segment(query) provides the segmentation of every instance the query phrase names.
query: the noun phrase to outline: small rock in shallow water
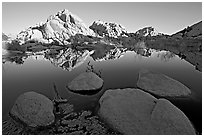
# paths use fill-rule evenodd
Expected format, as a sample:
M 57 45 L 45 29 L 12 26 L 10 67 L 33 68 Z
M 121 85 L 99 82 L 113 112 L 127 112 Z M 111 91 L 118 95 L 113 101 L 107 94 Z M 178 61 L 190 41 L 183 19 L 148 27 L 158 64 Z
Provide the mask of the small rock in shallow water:
M 137 86 L 142 89 L 146 91 L 154 94 L 160 96 L 167 96 L 172 97 L 183 96 L 187 96 L 192 93 L 191 92 L 190 89 L 178 81 L 171 78 L 163 74 L 152 72 L 151 72 L 147 70 L 143 70 L 139 72 L 139 77 L 137 82 Z
M 52 101 L 43 95 L 39 94 L 35 92 L 26 92 L 18 97 L 15 103 L 10 112 L 11 116 L 12 116 L 20 120 L 26 124 L 31 127 L 46 126 L 47 126 L 53 123 L 55 119 L 55 117 L 53 113 L 53 109 L 54 107 Z
M 138 134 L 142 135 L 147 134 L 187 134 L 195 134 L 195 131 L 191 123 L 188 119 L 183 112 L 176 107 L 167 100 L 165 99 L 157 99 L 148 93 L 138 89 L 134 89 L 126 88 L 128 89 L 123 89 L 107 90 L 104 94 L 100 99 L 99 103 L 100 103 L 99 115 L 114 129 L 120 133 L 128 135 L 133 134 L 137 135 Z
M 95 91 L 101 89 L 103 85 L 103 80 L 94 73 L 92 72 L 87 72 L 83 73 L 78 76 L 68 84 L 68 89 L 72 91 Z

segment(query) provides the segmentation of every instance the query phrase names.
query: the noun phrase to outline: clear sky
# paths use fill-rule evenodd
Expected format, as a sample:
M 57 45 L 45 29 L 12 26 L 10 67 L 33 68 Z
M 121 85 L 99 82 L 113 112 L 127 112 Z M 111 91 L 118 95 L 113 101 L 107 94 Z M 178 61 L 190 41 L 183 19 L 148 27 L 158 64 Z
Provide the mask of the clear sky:
M 78 16 L 85 22 L 86 26 L 90 26 L 95 20 L 101 20 L 109 22 L 115 22 L 120 24 L 125 27 L 128 32 L 134 32 L 144 27 L 148 26 L 152 26 L 156 28 L 160 32 L 167 34 L 172 34 L 184 28 L 202 20 L 202 2 L 189 3 L 185 2 L 178 3 L 178 2 L 169 3 L 165 2 L 164 3 L 158 2 L 144 2 L 146 3 L 138 2 L 116 2 L 98 2 L 94 3 L 86 2 L 82 3 L 82 2 L 73 3 L 69 2 L 66 3 L 62 2 L 57 3 L 55 2 L 45 3 L 39 2 L 35 3 L 27 2 L 29 3 L 21 2 L 16 3 L 8 2 L 2 2 L 2 31 L 7 34 L 12 33 L 17 34 L 22 30 L 36 24 L 40 22 L 45 22 L 47 18 L 51 15 L 56 13 L 60 10 L 67 9 Z

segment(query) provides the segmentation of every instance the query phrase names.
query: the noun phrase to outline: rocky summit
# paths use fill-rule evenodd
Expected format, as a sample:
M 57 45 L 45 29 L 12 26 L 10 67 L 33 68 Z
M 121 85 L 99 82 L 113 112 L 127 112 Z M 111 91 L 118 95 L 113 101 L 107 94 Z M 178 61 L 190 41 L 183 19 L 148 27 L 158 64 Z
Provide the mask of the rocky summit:
M 178 81 L 171 78 L 163 74 L 158 73 L 149 71 L 147 70 L 142 70 L 139 72 L 139 76 L 137 84 L 138 87 L 144 90 L 159 96 L 167 96 L 174 97 L 183 96 L 187 96 L 192 93 L 191 92 L 190 89 Z
M 110 126 L 119 132 L 123 134 L 130 135 L 146 135 L 151 134 L 156 135 L 163 134 L 167 135 L 174 134 L 180 135 L 189 134 L 195 134 L 195 131 L 191 123 L 184 113 L 175 106 L 169 101 L 165 99 L 157 99 L 151 95 L 141 90 L 137 89 L 132 89 L 129 88 L 125 89 L 121 89 L 107 90 L 99 100 L 100 105 L 99 114 Z
M 57 14 L 53 15 L 50 16 L 45 23 L 40 23 L 34 26 L 29 27 L 29 28 L 24 31 L 20 32 L 17 37 L 21 42 L 22 43 L 23 43 L 30 40 L 38 40 L 44 43 L 46 42 L 49 43 L 53 42 L 57 43 L 61 45 L 65 45 L 68 43 L 68 39 L 72 36 L 79 34 L 95 36 L 95 34 L 92 30 L 87 27 L 86 26 L 80 18 L 73 14 L 69 11 L 65 9 L 63 10 L 58 12 Z
M 149 36 L 153 36 L 162 35 L 162 34 L 158 32 L 155 28 L 151 27 L 146 27 L 141 29 L 138 30 L 138 32 L 137 30 L 135 34 L 139 36 L 145 36 L 143 37 Z
M 54 107 L 52 101 L 43 95 L 40 94 L 35 92 L 26 92 L 18 97 L 10 112 L 11 116 L 12 116 L 16 119 L 18 119 L 24 123 L 28 126 L 32 127 L 47 126 L 53 123 L 55 119 L 55 117 L 53 111 Z
M 103 36 L 113 37 L 117 38 L 117 37 L 127 33 L 127 32 L 124 27 L 123 27 L 119 24 L 115 23 L 111 23 L 110 21 L 110 23 L 101 21 L 100 20 L 98 21 L 94 21 L 92 25 L 89 28 L 91 29 L 100 36 L 105 37 Z

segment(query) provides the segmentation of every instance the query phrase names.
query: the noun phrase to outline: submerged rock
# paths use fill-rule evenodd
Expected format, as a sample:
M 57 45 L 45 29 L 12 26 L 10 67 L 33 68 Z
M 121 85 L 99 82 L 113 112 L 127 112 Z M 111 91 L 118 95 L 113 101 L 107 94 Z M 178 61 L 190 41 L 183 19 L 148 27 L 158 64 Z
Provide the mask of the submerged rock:
M 35 92 L 26 92 L 18 97 L 15 103 L 10 112 L 11 116 L 12 116 L 20 120 L 26 124 L 31 127 L 46 126 L 47 126 L 53 123 L 55 119 L 53 112 L 54 107 L 52 101 L 43 95 L 39 94 Z
M 95 91 L 101 89 L 103 85 L 103 80 L 98 76 L 94 73 L 92 72 L 84 72 L 86 73 L 82 73 L 74 79 L 68 84 L 68 89 L 72 91 Z
M 159 96 L 169 96 L 173 97 L 182 96 L 187 96 L 192 93 L 191 92 L 190 89 L 178 81 L 171 78 L 163 74 L 152 72 L 151 72 L 147 70 L 143 70 L 139 72 L 139 77 L 137 82 L 137 86 L 142 89 L 149 92 Z
M 107 90 L 104 94 L 99 101 L 100 105 L 99 114 L 110 126 L 119 132 L 123 134 L 162 134 L 195 134 L 195 131 L 191 123 L 185 115 L 185 114 L 166 99 L 157 99 L 151 95 L 141 90 L 137 89 L 133 89 L 127 88 L 128 89 L 123 89 Z

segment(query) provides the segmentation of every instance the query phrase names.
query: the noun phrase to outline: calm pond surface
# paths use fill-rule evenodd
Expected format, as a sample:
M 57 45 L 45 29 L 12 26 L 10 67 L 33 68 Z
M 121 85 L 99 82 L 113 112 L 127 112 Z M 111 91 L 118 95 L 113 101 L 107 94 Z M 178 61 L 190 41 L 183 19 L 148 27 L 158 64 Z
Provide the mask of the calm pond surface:
M 18 96 L 24 92 L 33 91 L 40 93 L 52 99 L 55 94 L 53 86 L 54 82 L 61 97 L 67 98 L 69 102 L 73 104 L 76 110 L 90 110 L 95 112 L 98 106 L 98 101 L 106 89 L 110 89 L 131 87 L 136 88 L 136 85 L 138 77 L 138 71 L 142 69 L 146 69 L 162 73 L 179 81 L 191 89 L 192 95 L 188 98 L 168 98 L 171 102 L 183 111 L 191 121 L 200 134 L 202 131 L 202 73 L 196 70 L 194 66 L 183 59 L 181 59 L 176 55 L 167 51 L 161 51 L 151 50 L 151 55 L 147 56 L 142 56 L 140 53 L 132 51 L 121 51 L 118 49 L 102 57 L 97 55 L 97 53 L 87 51 L 76 55 L 71 54 L 69 50 L 62 52 L 57 56 L 47 56 L 44 54 L 34 54 L 24 57 L 20 60 L 21 64 L 19 64 L 6 60 L 2 65 L 2 85 L 3 116 L 2 114 L 3 120 L 8 119 L 8 113 Z M 89 66 L 93 66 L 95 72 L 101 72 L 101 76 L 104 81 L 104 85 L 101 91 L 88 95 L 83 95 L 69 91 L 66 86 L 69 82 L 81 73 L 86 71 Z M 66 61 L 71 59 L 72 62 Z

